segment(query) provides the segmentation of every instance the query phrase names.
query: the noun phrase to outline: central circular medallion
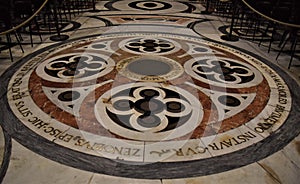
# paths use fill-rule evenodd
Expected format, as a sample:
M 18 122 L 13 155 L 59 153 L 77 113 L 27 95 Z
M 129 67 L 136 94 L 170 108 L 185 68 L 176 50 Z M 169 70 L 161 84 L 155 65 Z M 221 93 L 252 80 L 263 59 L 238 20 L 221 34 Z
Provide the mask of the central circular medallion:
M 152 81 L 159 82 L 174 79 L 178 77 L 183 74 L 184 71 L 182 65 L 181 65 L 177 62 L 169 58 L 164 57 L 160 56 L 135 56 L 133 57 L 127 58 L 119 62 L 116 66 L 116 68 L 120 74 L 136 81 Z
M 156 60 L 149 58 L 140 58 L 142 59 L 138 59 L 130 63 L 129 63 L 127 67 L 129 71 L 140 75 L 152 76 L 156 76 L 165 75 L 169 73 L 172 69 L 172 68 L 168 63 L 157 60 Z

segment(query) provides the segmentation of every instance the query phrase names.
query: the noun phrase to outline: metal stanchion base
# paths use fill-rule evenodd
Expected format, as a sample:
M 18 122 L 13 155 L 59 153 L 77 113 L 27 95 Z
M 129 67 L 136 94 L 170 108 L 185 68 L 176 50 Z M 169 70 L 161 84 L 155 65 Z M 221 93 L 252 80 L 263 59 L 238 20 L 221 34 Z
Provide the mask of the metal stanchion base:
M 222 35 L 221 38 L 222 40 L 229 41 L 233 41 L 234 42 L 239 40 L 239 37 L 234 35 L 226 34 L 228 35 Z
M 68 39 L 70 37 L 67 35 L 53 35 L 55 36 L 51 36 L 50 39 L 52 41 L 63 41 Z

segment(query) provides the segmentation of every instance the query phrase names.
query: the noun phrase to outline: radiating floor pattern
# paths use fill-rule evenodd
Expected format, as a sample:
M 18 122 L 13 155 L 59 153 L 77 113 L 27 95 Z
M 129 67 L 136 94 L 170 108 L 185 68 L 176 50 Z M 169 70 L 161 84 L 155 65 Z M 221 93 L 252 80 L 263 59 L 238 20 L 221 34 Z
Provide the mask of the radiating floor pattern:
M 286 69 L 290 56 L 283 54 L 275 61 L 276 51 L 267 52 L 266 46 L 258 47 L 256 42 L 242 37 L 236 42 L 226 42 L 219 38 L 228 31 L 229 20 L 210 15 L 204 15 L 199 12 L 205 9 L 198 1 L 160 1 L 126 0 L 122 1 L 99 1 L 97 5 L 98 12 L 83 12 L 61 32 L 70 36 L 68 40 L 61 42 L 50 41 L 45 33 L 43 43 L 28 49 L 23 56 L 13 47 L 15 57 L 20 60 L 11 64 L 5 52 L 1 52 L 1 102 L 0 161 L 1 165 L 0 179 L 4 183 L 101 183 L 105 184 L 124 183 L 166 184 L 217 183 L 297 183 L 300 178 L 300 126 L 299 122 L 300 96 L 298 58 L 294 59 L 291 69 Z

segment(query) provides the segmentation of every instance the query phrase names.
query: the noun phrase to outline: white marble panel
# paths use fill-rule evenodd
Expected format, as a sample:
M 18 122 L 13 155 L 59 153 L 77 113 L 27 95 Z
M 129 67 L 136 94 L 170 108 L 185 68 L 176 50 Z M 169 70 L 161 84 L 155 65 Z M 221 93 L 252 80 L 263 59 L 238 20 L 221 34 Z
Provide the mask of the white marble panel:
M 300 179 L 300 167 L 298 166 L 292 161 L 288 158 L 286 156 L 282 151 L 280 151 L 258 162 L 260 166 L 270 174 L 270 175 L 281 183 L 288 184 L 294 184 L 299 183 Z
M 93 174 L 89 172 L 84 171 L 63 165 L 47 159 L 37 154 L 32 152 L 18 143 L 13 140 L 13 146 L 11 158 L 9 166 L 7 173 L 4 178 L 3 184 L 42 184 L 54 184 L 52 183 L 61 184 L 69 183 L 76 184 L 88 184 L 89 181 Z
M 107 175 L 95 174 L 89 184 L 161 184 L 161 181 L 157 179 L 156 180 L 138 179 L 127 178 L 119 177 L 109 176 Z
M 297 136 L 297 137 L 286 146 L 284 148 L 282 151 L 284 155 L 288 158 L 295 164 L 300 168 L 300 135 Z
M 243 184 L 279 184 L 279 182 L 277 181 L 256 163 L 253 163 L 253 164 L 237 169 L 229 171 L 211 175 L 207 176 L 190 178 L 180 179 L 163 180 L 162 184 L 204 184 L 202 183 L 209 184 L 232 184 L 236 183 Z

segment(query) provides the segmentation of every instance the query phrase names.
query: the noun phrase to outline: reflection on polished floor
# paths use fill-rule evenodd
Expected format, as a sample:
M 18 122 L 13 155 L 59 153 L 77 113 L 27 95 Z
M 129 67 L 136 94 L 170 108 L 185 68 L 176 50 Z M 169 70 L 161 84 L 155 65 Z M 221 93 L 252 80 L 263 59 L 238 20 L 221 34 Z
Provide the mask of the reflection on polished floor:
M 43 35 L 43 43 L 24 46 L 25 54 L 13 47 L 15 62 L 11 63 L 7 50 L 1 52 L 1 85 L 0 160 L 1 166 L 0 179 L 6 184 L 29 183 L 37 183 L 112 184 L 117 183 L 134 184 L 251 183 L 268 183 L 297 184 L 300 179 L 300 130 L 299 119 L 300 114 L 299 57 L 295 57 L 290 69 L 287 68 L 290 56 L 283 52 L 276 61 L 277 50 L 273 48 L 269 54 L 266 41 L 260 47 L 253 39 L 241 38 L 237 42 L 225 41 L 220 38 L 230 25 L 230 20 L 213 14 L 209 15 L 201 14 L 205 7 L 198 1 L 161 1 L 126 0 L 122 1 L 98 1 L 95 11 L 87 11 L 80 14 L 65 27 L 62 33 L 69 36 L 69 40 L 52 42 L 47 34 Z

